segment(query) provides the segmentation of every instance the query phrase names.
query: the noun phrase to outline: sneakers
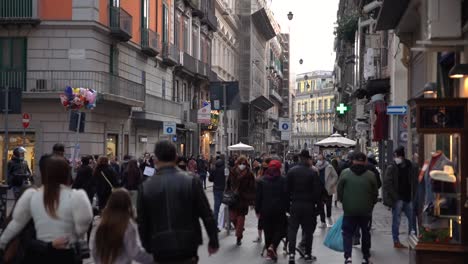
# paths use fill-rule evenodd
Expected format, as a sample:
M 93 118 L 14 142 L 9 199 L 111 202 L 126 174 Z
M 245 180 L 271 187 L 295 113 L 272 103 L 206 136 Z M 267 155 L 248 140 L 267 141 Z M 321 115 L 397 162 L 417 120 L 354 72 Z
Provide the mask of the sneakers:
M 327 220 L 328 224 L 330 227 L 333 226 L 334 222 L 333 224 L 333 219 L 330 217 L 328 217 Z
M 350 258 L 346 258 L 344 263 L 347 264 L 352 264 L 352 259 Z
M 322 222 L 319 227 L 322 228 L 327 228 L 327 226 L 326 222 Z
M 289 259 L 288 264 L 295 264 L 295 255 L 294 254 L 290 254 L 289 257 Z
M 364 260 L 363 258 L 362 264 L 373 264 L 373 262 L 368 259 L 370 258 L 365 258 Z
M 399 242 L 394 242 L 394 248 L 397 249 L 405 249 L 408 247 L 402 244 L 398 241 Z
M 315 256 L 310 255 L 306 255 L 304 259 L 306 263 L 311 263 L 317 260 L 317 257 Z

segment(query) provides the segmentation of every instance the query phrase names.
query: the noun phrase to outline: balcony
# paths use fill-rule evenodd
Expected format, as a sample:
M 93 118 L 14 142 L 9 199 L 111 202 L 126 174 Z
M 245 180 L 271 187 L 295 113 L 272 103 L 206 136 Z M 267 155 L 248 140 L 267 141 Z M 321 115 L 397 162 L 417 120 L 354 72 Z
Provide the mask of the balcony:
M 193 16 L 196 17 L 203 18 L 205 14 L 204 11 L 205 9 L 206 11 L 206 0 L 185 0 L 185 2 L 193 8 L 192 13 Z
M 163 63 L 170 67 L 179 64 L 180 60 L 180 53 L 177 47 L 171 43 L 164 43 L 162 53 Z
M 183 55 L 183 60 L 182 65 L 186 71 L 187 71 L 192 74 L 196 74 L 197 72 L 197 60 L 189 54 L 184 52 Z
M 182 123 L 182 104 L 156 96 L 149 94 L 147 94 L 145 98 L 144 111 L 140 112 L 134 113 L 134 117 L 137 119 L 158 121 L 163 122 L 167 121 L 171 122 Z
M 141 42 L 142 52 L 151 57 L 153 57 L 157 56 L 160 52 L 159 35 L 155 32 L 151 30 L 146 28 L 142 28 L 141 31 L 142 36 L 141 37 Z
M 128 12 L 123 9 L 119 7 L 111 6 L 110 9 L 110 24 L 111 36 L 121 41 L 129 41 L 132 37 L 132 16 Z
M 19 25 L 38 25 L 41 21 L 39 15 L 39 8 L 42 0 L 0 0 L 0 25 L 16 24 Z
M 97 91 L 99 95 L 99 99 L 116 102 L 127 105 L 134 106 L 142 106 L 145 99 L 145 89 L 144 85 L 111 74 L 106 72 L 84 71 L 0 71 L 0 87 L 8 86 L 14 88 L 20 88 L 23 92 L 23 98 L 28 99 L 53 99 L 58 100 L 59 96 L 67 86 L 76 87 L 90 88 Z
M 217 25 L 217 20 L 216 18 L 214 9 L 212 10 L 207 10 L 205 15 L 203 19 L 202 18 L 202 23 L 206 24 L 212 31 L 217 31 L 218 23 Z
M 209 69 L 210 71 L 208 64 L 205 63 L 199 60 L 197 60 L 197 76 L 203 79 L 208 79 L 209 75 Z
M 283 100 L 276 90 L 272 89 L 270 89 L 270 98 L 272 98 L 279 102 L 279 103 L 283 103 Z

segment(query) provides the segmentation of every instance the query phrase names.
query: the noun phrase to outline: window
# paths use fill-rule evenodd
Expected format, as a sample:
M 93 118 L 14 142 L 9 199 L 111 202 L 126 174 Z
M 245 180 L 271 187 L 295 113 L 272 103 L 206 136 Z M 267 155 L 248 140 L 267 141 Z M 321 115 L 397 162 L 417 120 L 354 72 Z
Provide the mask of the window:
M 180 102 L 179 93 L 180 92 L 179 89 L 179 82 L 177 79 L 174 84 L 173 98 L 173 101 L 178 102 Z
M 315 108 L 315 102 L 313 101 L 311 101 L 311 112 L 314 112 Z
M 198 29 L 197 27 L 193 27 L 192 32 L 192 56 L 195 58 L 199 59 L 199 46 L 198 33 Z
M 141 27 L 145 29 L 149 28 L 149 0 L 142 0 L 142 16 Z
M 318 109 L 317 109 L 319 113 L 322 109 L 322 100 L 318 100 Z
M 186 83 L 183 83 L 183 94 L 182 98 L 183 102 L 185 102 L 189 101 L 188 98 L 188 91 Z
M 166 95 L 166 82 L 164 78 L 162 80 L 162 98 L 165 99 Z
M 174 21 L 174 40 L 175 46 L 176 46 L 179 51 L 180 49 L 180 44 L 181 46 L 180 39 L 180 22 L 181 16 L 179 12 L 177 12 L 176 19 Z
M 189 51 L 190 45 L 190 36 L 189 32 L 188 19 L 186 18 L 184 18 L 183 29 L 183 47 L 185 52 L 187 53 L 191 52 Z
M 26 70 L 26 38 L 0 38 L 0 70 Z
M 111 2 L 113 7 L 119 7 L 120 5 L 120 0 L 112 0 L 112 2 Z
M 118 69 L 119 55 L 119 51 L 118 49 L 114 44 L 110 45 L 110 73 L 116 75 L 118 75 Z
M 297 106 L 297 112 L 300 113 L 301 109 L 300 105 L 302 104 L 298 103 Z
M 166 4 L 163 4 L 162 13 L 162 19 L 163 24 L 162 29 L 163 30 L 162 35 L 162 42 L 164 43 L 168 43 L 169 41 L 169 34 L 168 36 L 169 26 L 168 9 Z M 176 38 L 176 34 L 177 30 L 175 30 L 174 31 L 174 38 Z M 177 29 L 177 27 L 175 23 L 174 25 L 175 29 Z
M 297 85 L 297 89 L 299 92 L 300 88 L 300 84 L 302 83 L 298 82 Z
M 308 106 L 307 102 L 304 102 L 304 113 L 307 113 L 308 111 Z

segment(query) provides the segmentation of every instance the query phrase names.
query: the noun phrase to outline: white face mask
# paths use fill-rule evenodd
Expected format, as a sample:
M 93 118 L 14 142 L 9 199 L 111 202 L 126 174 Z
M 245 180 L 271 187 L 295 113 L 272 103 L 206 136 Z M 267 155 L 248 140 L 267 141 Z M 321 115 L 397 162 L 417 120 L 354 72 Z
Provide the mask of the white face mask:
M 242 171 L 245 170 L 246 166 L 247 165 L 242 164 L 237 167 Z
M 394 162 L 398 165 L 402 163 L 403 161 L 403 159 L 401 158 L 394 158 Z
M 323 163 L 323 161 L 322 160 L 318 160 L 316 164 L 317 166 L 321 166 Z

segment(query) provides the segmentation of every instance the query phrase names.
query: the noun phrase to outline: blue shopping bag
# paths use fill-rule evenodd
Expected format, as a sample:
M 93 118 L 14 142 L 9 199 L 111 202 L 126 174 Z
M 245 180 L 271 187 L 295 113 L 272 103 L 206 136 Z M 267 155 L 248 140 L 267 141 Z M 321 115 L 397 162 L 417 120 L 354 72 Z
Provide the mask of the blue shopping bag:
M 336 251 L 340 252 L 344 252 L 343 240 L 342 231 L 342 226 L 343 216 L 340 216 L 336 222 L 330 229 L 327 234 L 324 241 L 324 245 L 329 248 Z

